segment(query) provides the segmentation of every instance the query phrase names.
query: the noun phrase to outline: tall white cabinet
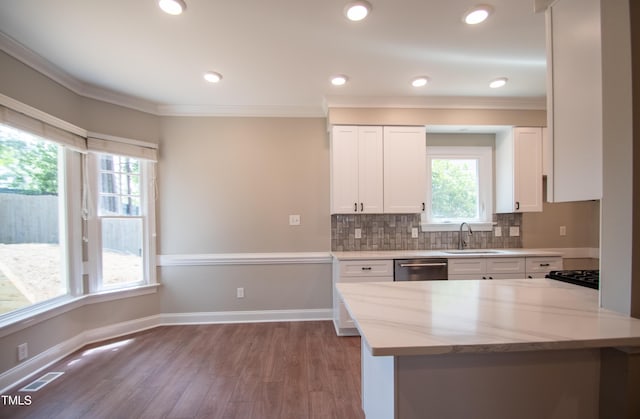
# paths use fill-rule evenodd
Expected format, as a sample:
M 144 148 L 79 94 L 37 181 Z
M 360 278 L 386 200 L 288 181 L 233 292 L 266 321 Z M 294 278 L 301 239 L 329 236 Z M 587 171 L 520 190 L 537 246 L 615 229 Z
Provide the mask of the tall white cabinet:
M 542 152 L 543 148 L 542 127 L 517 127 L 496 134 L 496 213 L 537 212 L 542 211 L 543 192 L 542 188 L 543 172 Z
M 426 182 L 426 132 L 425 127 L 384 127 L 384 213 L 419 213 L 425 210 Z
M 331 143 L 331 213 L 381 213 L 383 209 L 383 136 L 382 127 L 370 126 L 334 126 L 332 130 Z
M 602 112 L 602 67 L 600 5 L 600 0 L 557 0 L 546 10 L 547 24 L 547 113 L 549 132 L 553 146 L 553 174 L 547 179 L 551 186 L 548 190 L 549 201 L 558 202 L 598 199 L 602 198 L 602 149 L 603 135 Z

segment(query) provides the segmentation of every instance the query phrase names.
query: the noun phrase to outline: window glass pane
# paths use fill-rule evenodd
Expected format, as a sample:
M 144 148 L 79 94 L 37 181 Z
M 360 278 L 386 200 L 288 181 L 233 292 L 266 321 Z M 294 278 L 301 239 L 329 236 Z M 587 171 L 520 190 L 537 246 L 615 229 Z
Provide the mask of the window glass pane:
M 103 287 L 119 287 L 141 282 L 143 278 L 142 259 L 142 242 L 143 220 L 139 218 L 103 218 L 102 223 L 102 269 Z
M 66 262 L 62 260 L 58 187 L 60 146 L 18 130 L 0 124 L 0 221 L 0 306 L 0 313 L 5 313 L 66 294 L 68 289 L 67 280 L 63 275 Z
M 99 215 L 129 215 L 133 216 L 140 215 L 140 160 L 131 158 L 111 155 L 100 155 L 99 160 L 100 173 L 99 180 Z
M 478 159 L 432 158 L 431 163 L 432 184 L 431 197 L 431 218 L 437 220 L 479 219 L 479 190 Z

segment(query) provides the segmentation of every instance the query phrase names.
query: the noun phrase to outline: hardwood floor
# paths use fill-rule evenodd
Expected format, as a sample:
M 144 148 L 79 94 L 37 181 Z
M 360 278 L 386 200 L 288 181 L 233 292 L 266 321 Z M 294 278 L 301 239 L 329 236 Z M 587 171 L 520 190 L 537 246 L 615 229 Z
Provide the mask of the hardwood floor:
M 50 371 L 64 371 L 64 375 L 37 392 L 31 393 L 12 391 L 10 395 L 31 395 L 31 404 L 27 406 L 0 407 L 0 416 L 10 418 L 154 418 L 296 418 L 365 418 L 361 409 L 360 386 L 360 339 L 356 337 L 337 337 L 331 321 L 177 326 L 162 327 L 86 347 L 55 364 L 36 378 Z

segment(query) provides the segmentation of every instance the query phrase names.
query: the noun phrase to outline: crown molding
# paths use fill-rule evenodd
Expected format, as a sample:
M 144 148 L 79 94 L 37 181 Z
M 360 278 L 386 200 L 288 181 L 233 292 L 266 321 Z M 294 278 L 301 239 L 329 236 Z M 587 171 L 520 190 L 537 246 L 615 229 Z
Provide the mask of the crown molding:
M 118 93 L 86 83 L 80 81 L 72 76 L 41 56 L 0 31 L 0 49 L 9 55 L 76 94 L 80 96 L 105 102 L 129 108 L 147 113 L 158 114 L 157 104 L 127 95 Z
M 391 97 L 363 96 L 357 97 L 335 96 L 327 96 L 323 105 L 327 108 L 402 108 L 445 109 L 485 109 L 508 110 L 546 110 L 546 97 L 527 98 L 517 97 L 482 97 L 460 96 L 425 96 Z
M 0 31 L 0 50 L 80 96 L 159 116 L 203 116 L 274 117 L 326 117 L 330 108 L 400 108 L 465 109 L 546 110 L 546 97 L 534 98 L 487 97 L 444 97 L 424 97 L 330 96 L 323 98 L 323 102 L 317 106 L 288 106 L 276 105 L 272 106 L 234 105 L 163 105 L 117 92 L 80 81 L 36 53 Z
M 227 116 L 250 117 L 298 117 L 305 118 L 326 117 L 326 113 L 322 106 L 282 106 L 278 105 L 270 106 L 238 105 L 158 105 L 158 115 L 163 116 Z

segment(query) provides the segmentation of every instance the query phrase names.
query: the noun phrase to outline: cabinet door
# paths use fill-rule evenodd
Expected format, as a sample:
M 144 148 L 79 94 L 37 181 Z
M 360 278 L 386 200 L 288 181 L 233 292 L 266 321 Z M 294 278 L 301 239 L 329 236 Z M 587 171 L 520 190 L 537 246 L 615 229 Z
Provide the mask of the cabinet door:
M 384 213 L 419 213 L 424 210 L 426 191 L 426 140 L 424 127 L 384 127 Z
M 553 270 L 563 270 L 563 262 L 562 257 L 526 257 L 526 269 L 527 277 L 543 277 L 548 273 Z
M 511 257 L 507 258 L 501 257 L 503 258 L 487 258 L 486 263 L 486 271 L 488 275 L 501 274 L 512 275 L 513 278 L 523 278 L 525 271 L 525 257 Z
M 331 212 L 340 214 L 357 212 L 358 208 L 358 155 L 359 151 L 358 136 L 358 127 L 350 126 L 333 126 L 332 133 L 330 150 L 331 162 Z
M 477 279 L 482 279 L 486 272 L 486 260 L 483 258 L 450 258 L 448 261 L 448 269 L 449 279 L 462 279 L 461 275 L 469 276 L 466 279 L 473 279 L 468 275 L 473 275 Z
M 602 199 L 602 145 L 603 141 L 602 110 L 602 79 L 601 2 L 597 0 L 563 0 L 554 2 L 547 10 L 547 77 L 548 81 L 547 96 L 547 113 L 549 132 L 553 146 L 553 198 L 548 201 L 559 202 Z
M 366 213 L 383 213 L 383 140 L 382 127 L 368 126 L 358 127 L 358 211 Z
M 515 128 L 514 131 L 514 187 L 515 209 L 518 212 L 531 212 L 542 211 L 542 129 L 538 127 L 533 128 Z

